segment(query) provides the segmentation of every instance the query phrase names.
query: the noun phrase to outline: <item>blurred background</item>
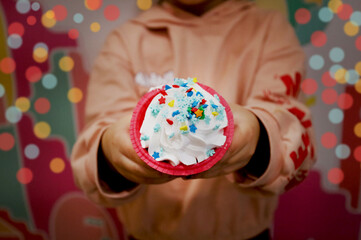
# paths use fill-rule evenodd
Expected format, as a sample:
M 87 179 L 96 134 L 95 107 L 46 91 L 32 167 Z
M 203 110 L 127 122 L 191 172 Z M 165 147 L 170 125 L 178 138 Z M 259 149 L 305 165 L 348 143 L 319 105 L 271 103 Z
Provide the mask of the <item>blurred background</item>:
M 114 211 L 97 206 L 86 199 L 74 185 L 69 160 L 71 148 L 83 126 L 87 82 L 93 61 L 109 31 L 134 16 L 156 4 L 155 0 L 58 0 L 0 0 L 0 239 L 123 239 L 124 234 L 120 223 L 115 216 Z M 306 180 L 297 187 L 281 196 L 272 231 L 275 239 L 361 239 L 360 229 L 361 217 L 360 179 L 361 161 L 361 4 L 360 0 L 256 0 L 261 7 L 277 9 L 285 14 L 293 25 L 307 55 L 308 74 L 301 85 L 302 98 L 312 110 L 317 142 L 318 162 Z

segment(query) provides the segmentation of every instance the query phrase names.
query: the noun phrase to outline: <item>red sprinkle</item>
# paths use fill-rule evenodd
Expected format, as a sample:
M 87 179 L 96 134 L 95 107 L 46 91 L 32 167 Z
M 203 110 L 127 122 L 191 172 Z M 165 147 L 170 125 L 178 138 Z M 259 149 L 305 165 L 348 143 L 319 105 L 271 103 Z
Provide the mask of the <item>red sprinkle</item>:
M 165 98 L 162 96 L 159 100 L 158 98 L 159 104 L 165 104 Z
M 193 107 L 191 111 L 194 112 L 196 112 L 198 109 L 194 107 Z
M 186 92 L 187 93 L 191 91 L 192 91 L 193 88 L 189 88 Z
M 179 85 L 172 85 L 174 89 L 175 88 L 179 88 Z
M 166 121 L 167 121 L 169 125 L 173 125 L 173 121 L 169 119 L 166 119 Z
M 160 89 L 160 93 L 164 96 L 167 96 L 168 95 L 167 92 L 163 89 L 161 91 Z
M 202 99 L 201 103 L 199 104 L 204 105 L 207 101 L 204 99 Z

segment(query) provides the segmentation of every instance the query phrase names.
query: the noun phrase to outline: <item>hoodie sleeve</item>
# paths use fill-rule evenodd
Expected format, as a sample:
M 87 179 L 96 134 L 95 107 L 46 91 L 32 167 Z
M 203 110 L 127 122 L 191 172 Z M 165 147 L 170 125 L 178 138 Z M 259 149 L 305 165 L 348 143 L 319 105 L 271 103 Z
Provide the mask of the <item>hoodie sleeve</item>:
M 103 133 L 109 125 L 113 123 L 125 113 L 131 112 L 135 106 L 139 98 L 134 81 L 134 77 L 126 50 L 124 42 L 121 35 L 120 30 L 115 30 L 108 36 L 102 49 L 93 66 L 89 81 L 86 105 L 86 126 L 78 138 L 73 148 L 71 156 L 71 164 L 76 185 L 92 200 L 100 204 L 108 206 L 120 204 L 137 194 L 142 186 L 139 186 L 128 191 L 115 192 L 108 186 L 106 182 L 99 178 L 98 169 L 98 160 L 100 139 Z
M 254 113 L 262 123 L 268 135 L 270 156 L 268 166 L 264 173 L 259 177 L 255 177 L 241 170 L 231 176 L 232 181 L 236 181 L 241 187 L 253 187 L 272 192 L 280 193 L 288 189 L 302 181 L 315 161 L 314 140 L 311 119 L 310 110 L 297 99 L 299 93 L 301 81 L 305 74 L 305 56 L 292 27 L 281 13 L 274 13 L 271 18 L 270 25 L 263 42 L 263 48 L 258 70 L 245 107 Z M 253 157 L 251 161 L 258 161 Z

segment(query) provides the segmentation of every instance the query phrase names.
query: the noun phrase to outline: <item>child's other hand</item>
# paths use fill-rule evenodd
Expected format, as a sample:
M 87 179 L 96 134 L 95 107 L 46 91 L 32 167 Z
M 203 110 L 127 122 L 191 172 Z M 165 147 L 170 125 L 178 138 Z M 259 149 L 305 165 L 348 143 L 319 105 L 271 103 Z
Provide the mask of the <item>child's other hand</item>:
M 117 122 L 111 125 L 102 136 L 101 145 L 104 155 L 108 162 L 125 178 L 133 182 L 141 184 L 158 184 L 170 181 L 176 177 L 154 170 L 141 160 L 133 148 L 130 138 L 129 131 L 129 126 L 131 118 L 131 114 L 127 114 Z
M 235 104 L 230 104 L 231 109 L 233 113 L 234 119 L 234 134 L 232 142 L 230 147 L 222 159 L 213 166 L 213 167 L 206 171 L 191 176 L 185 177 L 185 179 L 206 178 L 210 178 L 219 176 L 234 172 L 240 169 L 246 165 L 249 161 L 254 153 L 257 146 L 258 141 L 260 133 L 260 128 L 259 123 L 257 117 L 253 113 L 239 105 Z

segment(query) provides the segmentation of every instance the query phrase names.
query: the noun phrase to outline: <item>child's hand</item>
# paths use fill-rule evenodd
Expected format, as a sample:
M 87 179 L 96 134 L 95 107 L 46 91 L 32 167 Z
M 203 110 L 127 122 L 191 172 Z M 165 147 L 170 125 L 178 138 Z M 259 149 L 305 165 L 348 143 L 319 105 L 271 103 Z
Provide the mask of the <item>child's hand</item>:
M 259 123 L 257 117 L 253 113 L 237 104 L 230 104 L 231 109 L 233 113 L 234 119 L 234 134 L 232 142 L 230 147 L 224 157 L 211 168 L 204 172 L 187 177 L 184 179 L 206 178 L 210 178 L 228 174 L 240 169 L 246 165 L 249 161 L 254 153 L 257 146 L 258 141 L 260 133 L 260 128 Z
M 150 167 L 139 158 L 137 154 L 133 148 L 130 138 L 129 131 L 129 125 L 131 118 L 131 114 L 128 114 L 117 122 L 111 125 L 105 132 L 102 137 L 101 145 L 104 155 L 108 161 L 121 175 L 127 179 L 136 183 L 145 184 L 157 184 L 167 182 L 175 178 L 174 176 L 168 175 L 155 170 Z

